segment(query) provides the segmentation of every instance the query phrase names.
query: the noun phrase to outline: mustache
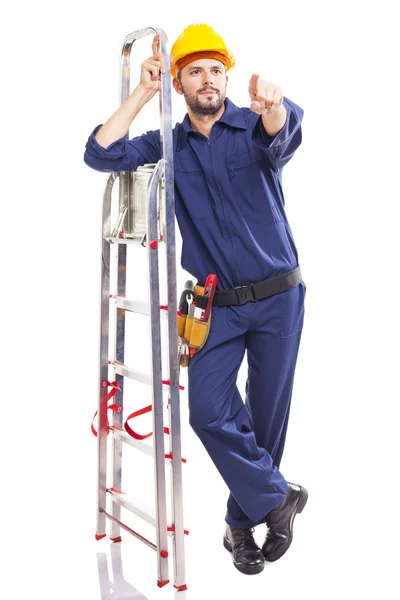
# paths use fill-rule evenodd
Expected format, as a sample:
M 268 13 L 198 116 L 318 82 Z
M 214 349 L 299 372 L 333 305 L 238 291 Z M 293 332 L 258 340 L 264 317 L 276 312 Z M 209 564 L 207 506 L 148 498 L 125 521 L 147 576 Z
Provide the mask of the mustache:
M 212 87 L 209 87 L 201 89 L 196 93 L 200 93 L 199 94 L 203 92 L 210 91 L 214 91 L 219 94 L 221 92 L 217 89 Z

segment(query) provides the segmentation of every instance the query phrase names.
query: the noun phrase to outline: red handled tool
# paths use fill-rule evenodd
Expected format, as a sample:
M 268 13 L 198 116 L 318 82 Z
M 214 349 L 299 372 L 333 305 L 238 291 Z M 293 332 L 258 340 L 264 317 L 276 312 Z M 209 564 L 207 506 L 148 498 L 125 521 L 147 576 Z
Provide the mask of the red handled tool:
M 217 278 L 215 274 L 209 274 L 205 284 L 204 297 L 207 298 L 207 302 L 203 318 L 204 321 L 207 322 L 209 318 L 212 306 L 217 283 Z

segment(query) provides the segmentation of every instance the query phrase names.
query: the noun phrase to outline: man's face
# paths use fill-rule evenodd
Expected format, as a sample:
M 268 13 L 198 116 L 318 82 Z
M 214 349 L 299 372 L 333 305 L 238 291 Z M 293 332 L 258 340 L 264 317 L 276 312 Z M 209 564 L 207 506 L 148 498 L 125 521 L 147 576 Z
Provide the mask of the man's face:
M 174 79 L 174 86 L 177 92 L 183 94 L 187 105 L 191 109 L 193 113 L 200 115 L 211 115 L 216 114 L 224 103 L 228 78 L 225 71 L 225 66 L 219 60 L 204 58 L 192 62 L 185 66 L 180 72 L 180 81 Z

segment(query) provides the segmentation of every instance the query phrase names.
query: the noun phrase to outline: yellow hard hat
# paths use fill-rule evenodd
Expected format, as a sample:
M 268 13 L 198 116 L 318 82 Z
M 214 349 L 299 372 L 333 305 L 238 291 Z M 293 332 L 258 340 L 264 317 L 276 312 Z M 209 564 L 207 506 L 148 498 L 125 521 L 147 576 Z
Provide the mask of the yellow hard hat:
M 172 77 L 176 77 L 178 69 L 176 64 L 183 58 L 192 54 L 204 52 L 211 52 L 216 53 L 213 58 L 217 58 L 226 65 L 227 71 L 234 66 L 236 62 L 233 53 L 228 50 L 223 39 L 215 32 L 213 28 L 205 24 L 192 25 L 185 28 L 183 32 L 175 42 L 171 50 L 171 55 L 173 59 L 171 70 Z

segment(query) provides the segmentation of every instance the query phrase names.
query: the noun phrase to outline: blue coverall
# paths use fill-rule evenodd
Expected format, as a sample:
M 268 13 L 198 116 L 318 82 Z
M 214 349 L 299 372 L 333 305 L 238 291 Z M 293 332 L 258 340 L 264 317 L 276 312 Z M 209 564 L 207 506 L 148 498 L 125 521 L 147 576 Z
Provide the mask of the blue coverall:
M 306 285 L 303 281 L 294 288 L 259 301 L 239 306 L 213 307 L 210 331 L 206 344 L 191 360 L 188 369 L 188 389 L 190 422 L 230 490 L 225 520 L 230 526 L 248 528 L 263 522 L 267 513 L 283 499 L 288 485 L 279 469 L 287 431 L 295 368 L 303 325 Z M 283 129 L 276 136 L 269 136 L 263 127 L 262 118 L 248 108 L 239 108 L 226 97 L 224 114 L 214 124 L 209 138 L 192 129 L 188 115 L 173 130 L 176 216 L 182 237 L 181 266 L 203 285 L 209 273 L 217 274 L 217 289 L 228 289 L 257 282 L 291 270 L 298 266 L 298 255 L 285 211 L 282 187 L 282 169 L 300 145 L 303 110 L 288 98 L 283 99 L 288 115 Z M 94 139 L 100 125 L 89 136 L 84 157 L 86 164 L 102 173 L 134 170 L 145 163 L 156 163 L 160 158 L 160 131 L 154 130 L 129 140 L 125 136 L 104 148 Z M 235 383 L 246 349 L 248 360 L 245 404 Z

